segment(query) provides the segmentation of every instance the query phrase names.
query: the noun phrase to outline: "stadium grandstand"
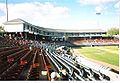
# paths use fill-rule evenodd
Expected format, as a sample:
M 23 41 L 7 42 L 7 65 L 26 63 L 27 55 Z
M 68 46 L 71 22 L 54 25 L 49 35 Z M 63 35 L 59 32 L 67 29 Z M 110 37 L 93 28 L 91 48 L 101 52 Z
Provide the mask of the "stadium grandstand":
M 118 80 L 119 71 L 111 72 L 111 68 L 100 66 L 100 68 L 98 68 L 98 70 L 91 68 L 83 64 L 79 64 L 76 60 L 76 57 L 72 56 L 70 49 L 71 46 L 85 46 L 106 45 L 118 45 L 119 41 L 119 39 L 112 36 L 104 36 L 106 35 L 106 31 L 100 30 L 68 30 L 56 29 L 46 28 L 38 26 L 33 25 L 21 19 L 15 19 L 4 23 L 4 29 L 5 31 L 1 37 L 0 35 L 0 80 L 41 80 L 39 81 L 46 80 L 59 80 L 76 81 L 74 80 L 81 81 L 96 81 L 94 80 L 101 81 L 105 80 L 107 81 L 114 80 Z M 110 74 L 106 74 L 106 72 L 108 73 Z
M 101 30 L 97 29 L 99 30 L 70 30 L 54 29 L 41 27 L 33 25 L 23 20 L 18 18 L 18 19 L 11 20 L 7 22 L 4 23 L 4 28 L 6 32 L 6 34 L 10 35 L 10 36 L 15 38 L 16 35 L 25 39 L 40 40 L 45 41 L 43 40 L 50 41 L 64 41 L 68 43 L 69 43 L 71 44 L 67 44 L 72 46 L 73 44 L 78 45 L 102 45 L 117 44 L 118 46 L 118 39 L 114 39 L 114 37 L 110 36 L 103 36 L 106 35 L 106 31 Z

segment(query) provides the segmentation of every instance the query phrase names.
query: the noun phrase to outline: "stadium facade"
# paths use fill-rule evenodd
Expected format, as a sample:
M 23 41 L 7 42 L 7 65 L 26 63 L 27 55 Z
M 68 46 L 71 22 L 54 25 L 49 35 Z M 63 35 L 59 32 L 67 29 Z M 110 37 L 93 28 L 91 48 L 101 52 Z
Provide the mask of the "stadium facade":
M 21 33 L 23 34 L 25 38 L 29 38 L 30 35 L 32 39 L 32 35 L 33 36 L 34 36 L 33 38 L 38 39 L 38 37 L 42 37 L 42 39 L 51 39 L 55 40 L 56 39 L 60 40 L 72 37 L 90 37 L 88 38 L 95 37 L 101 37 L 101 36 L 106 34 L 106 31 L 100 30 L 101 29 L 91 30 L 68 30 L 58 29 L 46 28 L 34 25 L 32 25 L 32 24 L 25 21 L 21 19 L 17 18 L 18 19 L 14 19 L 7 22 L 3 23 L 4 24 L 4 28 L 7 34 L 9 33 L 10 34 L 15 33 L 19 34 L 17 33 Z

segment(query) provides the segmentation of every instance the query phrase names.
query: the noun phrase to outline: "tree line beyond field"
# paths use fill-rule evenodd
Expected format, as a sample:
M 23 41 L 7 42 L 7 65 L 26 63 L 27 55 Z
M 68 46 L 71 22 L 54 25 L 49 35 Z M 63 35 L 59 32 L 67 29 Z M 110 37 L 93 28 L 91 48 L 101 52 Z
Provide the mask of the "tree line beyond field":
M 107 34 L 112 35 L 118 35 L 119 33 L 119 28 L 110 28 L 109 30 L 108 28 Z

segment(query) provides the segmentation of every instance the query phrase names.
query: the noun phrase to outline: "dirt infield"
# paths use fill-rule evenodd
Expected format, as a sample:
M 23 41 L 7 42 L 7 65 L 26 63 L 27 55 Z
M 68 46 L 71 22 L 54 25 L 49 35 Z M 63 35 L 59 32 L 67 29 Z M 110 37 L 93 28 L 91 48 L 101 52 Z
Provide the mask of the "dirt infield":
M 96 63 L 99 64 L 112 68 L 118 71 L 119 71 L 119 67 L 114 65 L 113 65 L 100 61 L 89 58 L 88 58 L 82 54 L 80 53 L 78 49 L 73 49 L 74 53 L 74 55 L 79 56 L 81 56 L 88 60 Z

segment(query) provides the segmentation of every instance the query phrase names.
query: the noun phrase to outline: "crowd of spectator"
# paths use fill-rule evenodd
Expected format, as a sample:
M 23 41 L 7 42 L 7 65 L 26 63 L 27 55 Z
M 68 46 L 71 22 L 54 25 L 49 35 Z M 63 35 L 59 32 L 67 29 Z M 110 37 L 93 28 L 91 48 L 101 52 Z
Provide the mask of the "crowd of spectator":
M 118 44 L 119 42 L 119 40 L 117 39 L 79 39 L 71 41 L 74 42 L 72 43 L 76 45 L 87 44 L 92 44 L 90 43 L 95 44 Z

